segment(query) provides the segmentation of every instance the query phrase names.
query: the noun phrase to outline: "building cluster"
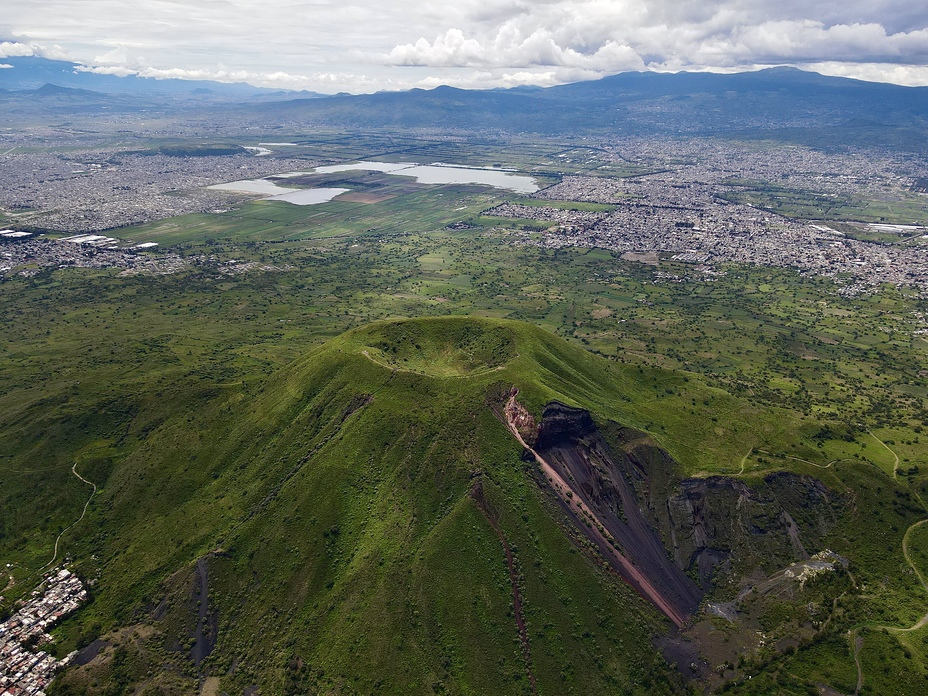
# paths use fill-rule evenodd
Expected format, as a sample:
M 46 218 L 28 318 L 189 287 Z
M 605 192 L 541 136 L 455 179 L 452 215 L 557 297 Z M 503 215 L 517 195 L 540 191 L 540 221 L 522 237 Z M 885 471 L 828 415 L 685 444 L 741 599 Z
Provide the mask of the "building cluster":
M 44 696 L 44 690 L 57 671 L 66 666 L 74 659 L 75 651 L 59 661 L 36 647 L 52 640 L 47 631 L 64 617 L 79 608 L 87 600 L 87 593 L 80 579 L 64 567 L 48 573 L 40 586 L 32 592 L 30 598 L 9 618 L 0 624 L 0 696 Z
M 552 186 L 540 190 L 534 197 L 539 199 L 603 203 L 616 203 L 626 196 L 625 185 L 626 180 L 606 177 L 584 176 L 565 176 L 560 182 Z
M 830 156 L 800 148 L 730 150 L 726 147 L 707 145 L 698 151 L 674 150 L 678 163 L 672 169 L 627 179 L 583 176 L 566 177 L 561 183 L 535 194 L 540 199 L 592 201 L 616 205 L 613 211 L 586 228 L 571 224 L 557 225 L 537 239 L 523 238 L 522 243 L 554 248 L 569 246 L 604 248 L 619 252 L 666 252 L 677 260 L 694 263 L 735 262 L 792 268 L 842 280 L 841 294 L 858 294 L 885 283 L 928 288 L 928 257 L 917 225 L 875 225 L 878 232 L 897 231 L 906 244 L 884 244 L 856 240 L 825 224 L 790 219 L 738 202 L 730 195 L 747 181 L 788 181 L 791 189 L 811 190 L 820 196 L 853 195 L 870 199 L 900 192 L 912 174 L 900 175 L 898 162 L 852 155 Z M 647 165 L 667 160 L 662 144 L 652 144 L 650 149 L 638 143 L 639 164 Z M 562 211 L 552 207 L 532 214 L 537 219 L 555 219 Z
M 16 151 L 0 156 L 0 208 L 13 213 L 18 226 L 73 233 L 95 232 L 187 214 L 228 208 L 230 204 L 255 198 L 248 194 L 211 190 L 207 186 L 229 181 L 254 178 L 306 168 L 313 164 L 303 160 L 239 155 L 192 157 L 177 157 L 110 149 L 69 153 Z
M 191 267 L 231 276 L 254 272 L 282 272 L 294 270 L 290 264 L 279 266 L 259 262 L 200 255 L 185 258 L 170 252 L 153 253 L 156 243 L 146 243 L 123 247 L 116 246 L 111 243 L 123 244 L 121 240 L 92 235 L 82 235 L 76 238 L 48 239 L 42 236 L 4 237 L 0 232 L 0 283 L 5 278 L 16 276 L 32 277 L 46 268 L 69 268 L 122 269 L 120 275 L 169 275 Z
M 568 225 L 585 229 L 590 227 L 605 218 L 607 214 L 602 212 L 589 212 L 547 207 L 529 206 L 514 204 L 502 204 L 484 211 L 484 215 L 508 218 L 515 218 L 553 222 L 563 225 Z
M 21 237 L 0 237 L 0 279 L 16 275 L 30 277 L 48 268 L 117 268 L 127 275 L 143 274 L 162 275 L 175 273 L 186 267 L 185 259 L 173 253 L 153 253 L 140 245 L 128 248 L 119 248 L 109 245 L 101 249 L 92 238 L 87 244 L 77 240 L 53 240 L 38 236 Z
M 725 140 L 705 139 L 677 139 L 636 137 L 618 140 L 605 146 L 599 157 L 620 167 L 631 165 L 638 168 L 678 175 L 686 179 L 705 183 L 742 182 L 765 182 L 791 188 L 828 193 L 845 193 L 854 194 L 869 191 L 898 194 L 899 189 L 910 189 L 915 180 L 928 175 L 928 163 L 917 158 L 869 150 L 865 152 L 829 153 L 798 146 L 772 145 L 768 143 L 737 143 Z

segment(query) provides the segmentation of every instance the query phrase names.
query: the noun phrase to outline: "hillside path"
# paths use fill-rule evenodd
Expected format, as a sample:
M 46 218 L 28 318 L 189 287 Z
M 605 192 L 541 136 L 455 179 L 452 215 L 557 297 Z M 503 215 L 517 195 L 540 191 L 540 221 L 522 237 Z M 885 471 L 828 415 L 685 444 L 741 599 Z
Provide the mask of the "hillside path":
M 92 486 L 92 491 L 84 505 L 80 517 L 76 520 L 59 534 L 55 541 L 54 550 L 52 558 L 46 565 L 40 568 L 41 571 L 52 565 L 56 561 L 58 554 L 60 541 L 65 534 L 82 520 L 85 516 L 90 503 L 93 497 L 97 492 L 97 485 L 81 476 L 76 470 L 77 462 L 75 461 L 71 470 L 73 475 L 86 484 Z

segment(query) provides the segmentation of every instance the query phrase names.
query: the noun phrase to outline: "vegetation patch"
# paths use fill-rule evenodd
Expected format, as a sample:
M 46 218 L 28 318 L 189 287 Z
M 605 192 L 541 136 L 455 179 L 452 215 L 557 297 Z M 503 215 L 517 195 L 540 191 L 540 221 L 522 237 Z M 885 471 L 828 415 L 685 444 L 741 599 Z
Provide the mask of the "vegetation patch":
M 372 360 L 390 367 L 439 377 L 471 375 L 499 369 L 516 356 L 516 341 L 512 331 L 504 326 L 490 321 L 451 317 L 426 321 L 393 322 L 356 332 L 352 338 L 364 341 L 365 346 L 362 352 Z

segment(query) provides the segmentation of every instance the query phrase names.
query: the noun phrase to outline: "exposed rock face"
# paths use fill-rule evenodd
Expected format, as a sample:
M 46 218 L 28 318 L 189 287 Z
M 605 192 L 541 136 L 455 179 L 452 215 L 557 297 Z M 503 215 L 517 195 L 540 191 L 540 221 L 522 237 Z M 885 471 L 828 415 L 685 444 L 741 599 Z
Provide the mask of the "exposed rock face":
M 738 516 L 738 511 L 751 497 L 750 489 L 739 481 L 723 477 L 711 477 L 706 479 L 693 479 L 680 482 L 680 493 L 667 501 L 667 509 L 674 546 L 674 554 L 677 561 L 684 568 L 697 570 L 700 585 L 707 589 L 711 586 L 712 574 L 716 567 L 729 559 L 733 548 L 732 523 Z
M 720 570 L 743 575 L 755 569 L 769 572 L 805 558 L 822 548 L 825 535 L 836 521 L 844 502 L 840 496 L 813 477 L 782 471 L 768 474 L 761 484 L 748 485 L 739 479 L 721 476 L 679 480 L 674 476 L 675 462 L 645 433 L 607 422 L 602 429 L 614 450 L 625 454 L 616 459 L 634 485 L 647 515 L 653 525 L 661 531 L 665 545 L 672 553 L 676 564 L 694 576 L 705 591 L 711 588 L 713 575 Z
M 809 558 L 807 547 L 815 551 L 821 549 L 821 538 L 835 518 L 834 506 L 841 504 L 819 480 L 786 472 L 778 472 L 765 477 L 763 486 L 752 489 L 740 481 L 723 477 L 684 480 L 680 484 L 680 492 L 667 501 L 667 522 L 674 540 L 675 554 L 678 563 L 697 572 L 701 586 L 710 587 L 713 572 L 721 565 L 727 570 L 734 561 L 734 571 L 744 571 L 749 564 L 768 570 Z
M 584 505 L 602 525 L 619 550 L 650 583 L 660 596 L 661 602 L 673 608 L 673 615 L 687 617 L 696 611 L 703 593 L 674 561 L 665 547 L 657 530 L 643 512 L 634 486 L 626 473 L 629 467 L 621 451 L 617 457 L 603 438 L 589 413 L 554 402 L 546 407 L 538 432 L 534 448 L 568 483 Z M 624 576 L 627 569 L 616 568 Z
M 515 398 L 517 391 L 514 389 L 505 395 L 507 400 L 502 408 L 502 414 L 496 413 L 508 426 L 515 429 L 524 441 L 531 447 L 535 444 L 538 434 L 538 426 L 533 415 L 526 410 Z
M 672 606 L 671 617 L 692 616 L 720 570 L 740 578 L 758 569 L 766 573 L 804 559 L 821 548 L 822 538 L 836 518 L 842 500 L 815 478 L 784 472 L 770 473 L 761 484 L 752 488 L 740 480 L 721 476 L 680 480 L 675 475 L 675 462 L 648 434 L 613 423 L 604 423 L 602 432 L 588 412 L 553 401 L 545 408 L 540 424 L 518 404 L 512 392 L 505 412 L 509 423 L 518 430 L 526 444 L 556 472 L 565 485 L 554 487 L 563 507 L 580 531 L 601 547 L 605 538 L 613 548 L 601 549 L 607 561 L 614 550 L 623 555 L 660 595 L 657 605 Z M 588 534 L 590 521 L 603 527 L 604 537 Z M 616 570 L 625 578 L 629 569 L 615 563 Z M 641 585 L 631 576 L 626 578 L 634 586 Z M 589 514 L 576 514 L 585 507 Z
M 575 443 L 584 437 L 592 433 L 597 432 L 597 428 L 589 412 L 567 406 L 558 402 L 552 402 L 546 406 L 541 423 L 538 429 L 535 445 L 536 449 L 543 450 L 563 444 Z

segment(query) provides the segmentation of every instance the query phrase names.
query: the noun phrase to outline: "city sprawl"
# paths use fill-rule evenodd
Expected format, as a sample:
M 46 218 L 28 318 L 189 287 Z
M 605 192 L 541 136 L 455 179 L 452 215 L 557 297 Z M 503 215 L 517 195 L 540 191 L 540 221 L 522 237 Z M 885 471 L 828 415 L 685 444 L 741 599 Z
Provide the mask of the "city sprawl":
M 714 145 L 710 143 L 662 145 L 640 142 L 610 151 L 615 159 L 658 167 L 673 158 L 686 161 L 655 174 L 624 179 L 569 175 L 560 183 L 540 191 L 535 197 L 544 200 L 607 203 L 617 206 L 612 213 L 587 213 L 551 208 L 504 205 L 489 212 L 494 215 L 555 221 L 540 237 L 528 237 L 522 242 L 552 248 L 567 246 L 598 247 L 623 252 L 674 252 L 676 260 L 698 262 L 734 262 L 793 268 L 841 280 L 844 294 L 854 294 L 885 283 L 923 287 L 928 279 L 928 255 L 925 250 L 926 229 L 920 225 L 870 224 L 868 228 L 899 235 L 900 245 L 860 241 L 823 222 L 788 218 L 735 200 L 746 185 L 767 182 L 828 197 L 851 196 L 889 200 L 911 187 L 920 174 L 919 164 L 869 155 L 828 155 L 798 147 L 766 149 Z
M 139 153 L 120 149 L 56 153 L 45 152 L 18 154 L 15 149 L 0 157 L 0 207 L 17 213 L 17 223 L 70 233 L 100 231 L 195 212 L 205 212 L 249 200 L 252 196 L 209 190 L 207 186 L 232 180 L 257 177 L 307 166 L 305 161 L 273 159 L 242 154 L 226 156 L 182 157 Z
M 565 153 L 524 168 L 558 178 L 533 195 L 535 202 L 503 202 L 484 211 L 486 217 L 536 221 L 510 236 L 515 244 L 554 247 L 604 248 L 624 255 L 661 254 L 674 260 L 693 263 L 708 277 L 718 272 L 717 265 L 731 262 L 790 268 L 835 279 L 842 295 L 870 292 L 883 283 L 925 288 L 928 274 L 923 221 L 905 217 L 905 205 L 925 197 L 917 185 L 928 173 L 924 158 L 887 152 L 827 153 L 800 146 L 693 139 L 631 138 L 582 148 L 586 161 Z M 4 238 L 0 274 L 21 269 L 31 259 L 39 259 L 36 266 L 122 267 L 127 272 L 172 272 L 180 266 L 178 257 L 137 254 L 116 239 L 73 236 L 196 212 L 222 212 L 254 199 L 257 195 L 206 188 L 218 183 L 303 170 L 334 160 L 256 148 L 261 154 L 185 157 L 145 153 L 127 148 L 79 147 L 64 134 L 44 136 L 42 150 L 15 142 L 0 158 L 0 212 L 5 211 L 11 229 L 70 234 L 70 246 L 20 236 Z M 889 224 L 867 204 L 894 211 Z M 592 212 L 569 204 L 605 204 Z M 642 174 L 609 175 L 624 167 Z

